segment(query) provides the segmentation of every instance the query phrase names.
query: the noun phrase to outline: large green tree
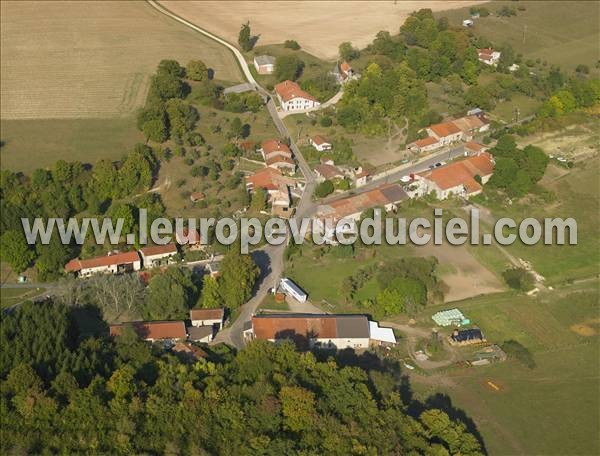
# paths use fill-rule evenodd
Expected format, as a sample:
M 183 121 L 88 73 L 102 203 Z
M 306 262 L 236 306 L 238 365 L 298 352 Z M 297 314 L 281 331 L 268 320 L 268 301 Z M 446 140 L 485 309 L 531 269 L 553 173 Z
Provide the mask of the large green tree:
M 259 275 L 259 270 L 256 264 L 250 255 L 241 254 L 239 245 L 232 245 L 224 257 L 221 263 L 220 291 L 222 299 L 226 307 L 234 309 L 245 303 L 251 297 L 254 285 Z
M 16 273 L 19 273 L 25 270 L 31 263 L 35 257 L 35 253 L 30 248 L 22 232 L 15 230 L 9 230 L 4 232 L 0 238 L 0 253 L 2 260 L 7 262 Z
M 148 297 L 147 301 L 142 308 L 142 313 L 145 319 L 152 320 L 171 320 L 187 318 L 189 309 L 193 306 L 197 297 L 197 288 L 194 284 L 189 270 L 172 266 L 165 271 L 153 276 L 148 286 Z

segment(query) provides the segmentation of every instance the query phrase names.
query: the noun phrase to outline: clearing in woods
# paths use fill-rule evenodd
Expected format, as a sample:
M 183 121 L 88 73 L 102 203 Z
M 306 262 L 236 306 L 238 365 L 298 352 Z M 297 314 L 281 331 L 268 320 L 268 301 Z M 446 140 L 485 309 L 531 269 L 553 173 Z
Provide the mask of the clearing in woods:
M 252 33 L 259 36 L 258 45 L 282 43 L 286 40 L 291 39 L 297 40 L 304 50 L 320 58 L 333 59 L 337 57 L 339 44 L 345 41 L 350 41 L 356 46 L 361 48 L 370 43 L 378 31 L 387 30 L 394 35 L 411 12 L 423 8 L 429 8 L 436 11 L 449 9 L 481 3 L 476 1 L 373 1 L 265 1 L 259 3 L 252 1 L 164 1 L 160 3 L 176 14 L 236 44 L 241 24 L 249 20 L 252 29 Z

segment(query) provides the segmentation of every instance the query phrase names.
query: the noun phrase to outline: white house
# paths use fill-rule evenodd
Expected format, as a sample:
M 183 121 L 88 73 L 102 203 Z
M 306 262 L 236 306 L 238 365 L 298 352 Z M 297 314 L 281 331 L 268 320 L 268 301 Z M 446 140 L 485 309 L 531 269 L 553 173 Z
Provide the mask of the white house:
M 356 188 L 361 187 L 367 184 L 370 178 L 370 173 L 359 166 L 353 169 L 353 175 Z
M 132 252 L 114 253 L 105 256 L 88 259 L 74 259 L 68 262 L 65 266 L 65 271 L 75 273 L 80 277 L 88 277 L 95 274 L 115 274 L 127 272 L 138 271 L 141 269 L 141 262 L 139 254 L 133 250 Z
M 501 56 L 501 52 L 495 51 L 491 48 L 484 48 L 482 49 L 478 49 L 478 60 L 488 65 L 496 66 Z
M 224 308 L 201 308 L 199 309 L 190 309 L 190 319 L 192 326 L 196 327 L 207 326 L 216 327 L 219 331 L 222 327 L 224 318 Z
M 276 85 L 274 89 L 282 110 L 287 111 L 301 111 L 314 109 L 320 105 L 320 104 L 312 95 L 301 89 L 298 84 L 290 80 L 286 80 Z
M 420 139 L 411 143 L 406 146 L 411 151 L 418 153 L 430 151 L 440 148 L 442 145 L 435 137 L 431 136 L 427 136 L 426 138 Z
M 488 152 L 483 152 L 478 154 L 456 162 L 437 168 L 432 169 L 415 175 L 415 183 L 418 187 L 415 191 L 415 196 L 422 196 L 434 192 L 438 199 L 445 199 L 452 195 L 461 196 L 467 198 L 481 193 L 483 187 L 489 180 L 493 174 L 494 164 L 493 158 Z
M 323 151 L 327 151 L 332 149 L 332 144 L 328 141 L 323 136 L 319 135 L 316 135 L 309 139 L 311 145 L 318 151 L 323 152 Z
M 139 250 L 145 268 L 152 268 L 166 264 L 171 264 L 173 256 L 177 255 L 178 252 L 176 244 L 172 243 L 164 245 L 160 245 L 145 247 Z
M 426 130 L 428 135 L 436 139 L 441 146 L 445 146 L 461 140 L 463 137 L 463 132 L 452 122 L 444 122 L 429 126 Z
M 365 315 L 306 314 L 299 314 L 288 313 L 284 314 L 262 314 L 253 316 L 251 324 L 244 327 L 244 336 L 248 339 L 259 339 L 274 342 L 289 340 L 294 341 L 299 348 L 309 349 L 316 348 L 344 350 L 349 349 L 367 349 L 370 345 L 389 344 L 395 344 L 396 340 L 390 328 L 380 328 L 376 322 L 370 322 Z
M 254 57 L 254 65 L 258 74 L 273 74 L 275 67 L 275 57 L 267 55 L 262 55 Z

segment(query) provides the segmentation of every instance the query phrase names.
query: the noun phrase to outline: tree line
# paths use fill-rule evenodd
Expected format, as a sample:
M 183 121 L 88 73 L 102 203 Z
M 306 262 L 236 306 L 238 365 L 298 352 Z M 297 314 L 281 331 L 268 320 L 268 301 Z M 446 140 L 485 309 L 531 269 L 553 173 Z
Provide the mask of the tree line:
M 407 399 L 395 365 L 371 359 L 370 368 L 360 368 L 359 358 L 321 360 L 311 353 L 298 353 L 292 344 L 273 344 L 257 340 L 236 355 L 224 347 L 206 347 L 207 357 L 191 362 L 162 348 L 139 340 L 134 332 L 125 330 L 117 339 L 106 338 L 106 328 L 94 333 L 84 333 L 72 311 L 58 304 L 48 303 L 41 305 L 26 304 L 11 314 L 1 316 L 0 337 L 3 348 L 0 359 L 0 392 L 3 435 L 0 448 L 3 453 L 93 453 L 116 454 L 146 453 L 227 454 L 445 454 L 483 455 L 481 444 L 464 422 L 431 404 Z

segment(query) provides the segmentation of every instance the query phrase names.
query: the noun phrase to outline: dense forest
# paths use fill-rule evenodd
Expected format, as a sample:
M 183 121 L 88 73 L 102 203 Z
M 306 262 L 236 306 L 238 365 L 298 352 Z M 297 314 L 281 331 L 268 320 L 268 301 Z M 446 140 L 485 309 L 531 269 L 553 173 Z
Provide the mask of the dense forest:
M 340 354 L 337 359 L 316 354 L 297 352 L 291 344 L 253 343 L 237 354 L 223 346 L 204 348 L 208 356 L 195 360 L 179 358 L 162 347 L 138 340 L 134 332 L 126 332 L 114 341 L 106 337 L 106 329 L 91 307 L 69 307 L 48 302 L 41 304 L 26 304 L 2 316 L 0 334 L 2 349 L 0 356 L 2 433 L 1 453 L 204 454 L 337 454 L 341 455 L 394 454 L 482 454 L 482 445 L 472 432 L 472 422 L 444 400 L 435 399 L 422 403 L 413 400 L 406 379 L 401 377 L 398 367 L 373 355 Z

